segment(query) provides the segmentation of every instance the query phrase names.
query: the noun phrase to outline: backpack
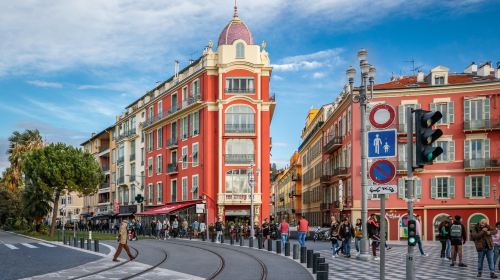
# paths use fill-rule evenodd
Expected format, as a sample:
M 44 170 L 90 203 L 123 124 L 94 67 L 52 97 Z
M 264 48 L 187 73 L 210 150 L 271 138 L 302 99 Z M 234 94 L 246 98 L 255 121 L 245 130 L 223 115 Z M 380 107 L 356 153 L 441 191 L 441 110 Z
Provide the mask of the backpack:
M 450 237 L 454 239 L 460 239 L 462 236 L 462 226 L 459 224 L 453 224 L 450 228 Z

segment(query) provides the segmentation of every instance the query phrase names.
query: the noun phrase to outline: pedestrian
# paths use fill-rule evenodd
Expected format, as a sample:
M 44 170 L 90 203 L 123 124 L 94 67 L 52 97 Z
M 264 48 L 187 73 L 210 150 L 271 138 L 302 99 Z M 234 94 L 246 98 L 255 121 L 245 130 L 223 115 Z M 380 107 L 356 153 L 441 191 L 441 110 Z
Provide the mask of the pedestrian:
M 270 225 L 267 219 L 268 218 L 266 218 L 263 224 L 263 236 L 265 241 L 263 241 L 263 246 L 265 249 L 265 245 L 270 238 Z
M 289 233 L 289 225 L 286 220 L 287 219 L 283 218 L 281 223 L 279 225 L 279 229 L 281 233 L 282 247 L 283 249 L 285 245 L 288 241 Z
M 445 254 L 445 258 L 449 258 L 447 259 L 451 260 L 451 237 L 449 237 L 446 241 L 446 247 Z M 448 219 L 449 226 L 450 228 L 454 221 L 454 218 L 451 216 L 448 217 Z
M 451 262 L 450 266 L 455 266 L 456 259 L 458 254 L 459 261 L 458 266 L 461 267 L 467 267 L 467 265 L 463 263 L 462 252 L 462 247 L 464 243 L 465 245 L 466 239 L 466 233 L 465 226 L 461 222 L 461 216 L 457 215 L 454 220 L 450 227 L 449 234 L 450 234 L 451 254 L 451 258 L 452 262 Z
M 351 244 L 351 240 L 354 235 L 355 235 L 353 226 L 351 224 L 347 218 L 344 218 L 342 225 L 340 227 L 339 231 L 339 235 L 342 241 L 342 246 L 341 248 L 343 253 L 345 257 L 350 258 Z
M 120 261 L 117 259 L 123 249 L 126 249 L 125 250 L 128 255 L 129 259 L 132 260 L 136 258 L 131 254 L 128 244 L 127 246 L 127 239 L 128 241 L 127 235 L 128 225 L 128 221 L 124 218 L 120 227 L 119 231 L 118 238 L 117 237 L 119 243 L 118 247 L 114 255 L 113 259 L 114 263 Z
M 178 235 L 179 223 L 176 217 L 172 223 L 172 231 L 174 238 L 177 238 Z
M 358 254 L 360 253 L 360 243 L 362 239 L 363 234 L 362 231 L 362 222 L 360 218 L 359 217 L 356 221 L 355 228 L 354 226 L 355 236 L 355 247 Z
M 207 238 L 209 237 L 204 235 L 206 235 L 206 226 L 205 222 L 202 221 L 199 226 L 200 231 L 201 235 L 205 237 L 206 238 Z
M 330 238 L 333 258 L 335 258 L 339 251 L 341 247 L 339 245 L 340 238 L 339 235 L 339 231 L 340 225 L 337 221 L 335 216 L 333 215 L 331 216 L 330 231 Z
M 194 232 L 194 238 L 198 238 L 199 227 L 199 223 L 196 219 L 192 224 L 193 234 Z
M 498 261 L 497 263 L 500 253 L 500 222 L 496 222 L 496 226 L 497 232 L 496 234 L 492 236 L 493 241 L 494 245 L 494 264 L 496 268 Z M 499 267 L 500 269 L 500 265 L 499 263 Z
M 415 216 L 416 226 L 416 242 L 418 246 L 421 256 L 429 256 L 424 252 L 421 240 L 421 227 L 420 216 L 418 215 L 413 215 Z
M 164 233 L 164 240 L 169 239 L 170 237 L 169 230 L 170 232 L 170 223 L 168 219 L 166 218 L 165 218 L 163 223 Z
M 380 228 L 376 218 L 376 214 L 371 214 L 370 217 L 367 222 L 367 226 L 368 236 L 372 241 L 371 245 L 372 247 L 372 254 L 374 258 L 374 260 L 379 260 L 379 259 L 376 254 L 376 250 L 378 245 L 379 245 L 380 239 L 379 232 Z
M 152 236 L 156 236 L 156 221 L 157 220 L 153 219 L 150 224 L 151 230 L 151 234 Z
M 216 242 L 219 243 L 221 243 L 222 239 L 223 227 L 222 219 L 220 218 L 218 218 L 218 220 L 215 225 L 216 234 L 217 234 L 216 238 Z
M 182 224 L 182 236 L 180 237 L 187 237 L 188 228 L 188 224 L 187 219 L 183 219 Z
M 158 219 L 156 225 L 156 235 L 157 233 L 156 239 L 161 239 L 161 232 L 163 225 L 161 221 L 159 220 L 161 219 Z
M 438 238 L 441 244 L 441 251 L 440 258 L 445 260 L 449 260 L 446 256 L 447 242 L 450 238 L 449 231 L 450 225 L 448 221 L 449 220 L 443 220 L 438 226 Z
M 298 226 L 298 241 L 301 247 L 304 247 L 305 245 L 306 235 L 308 232 L 308 222 L 305 217 L 305 216 L 302 215 L 299 221 Z
M 488 225 L 486 219 L 483 219 L 473 227 L 472 234 L 472 239 L 474 242 L 476 249 L 478 253 L 478 270 L 477 277 L 481 277 L 483 268 L 484 258 L 487 258 L 488 265 L 490 272 L 490 278 L 495 279 L 498 277 L 495 274 L 495 267 L 493 257 L 493 250 L 494 246 L 492 236 L 497 233 L 497 229 L 492 227 Z

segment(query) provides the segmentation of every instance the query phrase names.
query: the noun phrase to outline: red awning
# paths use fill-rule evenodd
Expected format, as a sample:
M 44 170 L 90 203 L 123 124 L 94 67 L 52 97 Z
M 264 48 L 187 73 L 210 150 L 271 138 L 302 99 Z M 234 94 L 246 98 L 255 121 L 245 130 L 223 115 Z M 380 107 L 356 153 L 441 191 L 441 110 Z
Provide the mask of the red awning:
M 194 201 L 189 201 L 191 202 L 177 203 L 172 203 L 162 206 L 157 207 L 140 213 L 136 213 L 135 215 L 140 216 L 144 216 L 163 215 L 168 214 L 196 204 L 200 202 Z

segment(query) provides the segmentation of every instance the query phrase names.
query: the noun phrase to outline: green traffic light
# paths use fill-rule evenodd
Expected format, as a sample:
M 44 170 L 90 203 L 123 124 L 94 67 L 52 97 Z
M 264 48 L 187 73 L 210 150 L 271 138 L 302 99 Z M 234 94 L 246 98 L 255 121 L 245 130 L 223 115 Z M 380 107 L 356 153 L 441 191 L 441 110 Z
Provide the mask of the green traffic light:
M 411 237 L 410 236 L 409 241 L 410 243 L 414 243 L 416 241 L 415 238 Z

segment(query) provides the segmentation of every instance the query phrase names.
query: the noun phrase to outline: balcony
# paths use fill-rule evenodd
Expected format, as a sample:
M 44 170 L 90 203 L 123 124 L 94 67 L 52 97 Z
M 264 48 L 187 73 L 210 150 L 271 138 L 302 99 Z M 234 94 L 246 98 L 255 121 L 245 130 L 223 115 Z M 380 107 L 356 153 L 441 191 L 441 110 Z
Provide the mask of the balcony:
M 226 154 L 225 157 L 225 164 L 249 164 L 253 162 L 254 162 L 254 154 Z
M 102 171 L 105 172 L 109 172 L 110 168 L 108 164 L 103 164 L 101 167 Z
M 129 156 L 129 160 L 132 161 L 136 160 L 135 159 L 135 154 L 136 153 L 132 154 Z
M 124 157 L 122 156 L 123 157 L 119 157 L 117 161 L 118 164 L 122 164 L 124 161 Z
M 323 184 L 330 184 L 333 180 L 333 176 L 331 175 L 322 175 L 320 178 L 320 183 Z
M 129 178 L 130 183 L 131 182 L 135 182 L 136 176 L 134 175 L 130 175 Z
M 485 131 L 500 130 L 500 122 L 499 118 L 494 120 L 464 120 L 464 131 L 470 131 L 468 132 L 477 131 Z
M 251 201 L 250 197 L 250 193 L 219 193 L 217 199 L 217 203 L 221 205 L 250 205 Z M 259 193 L 254 193 L 253 198 L 254 205 L 258 205 L 262 203 L 261 194 Z
M 198 95 L 190 96 L 187 101 L 185 101 L 179 104 L 175 104 L 171 107 L 165 112 L 158 114 L 152 118 L 148 118 L 145 122 L 141 123 L 141 126 L 144 128 L 148 127 L 164 119 L 165 119 L 178 112 L 185 109 L 198 102 L 201 101 L 201 96 L 199 93 Z
M 124 176 L 121 176 L 117 178 L 117 184 L 124 184 L 125 181 Z
M 500 168 L 500 159 L 476 159 L 470 160 L 472 159 L 467 159 L 465 160 L 464 161 L 464 169 L 487 169 Z
M 342 137 L 338 136 L 334 136 L 336 137 L 331 137 L 327 143 L 323 146 L 323 153 L 329 153 L 333 152 L 338 149 L 342 146 L 342 141 L 343 141 Z
M 102 145 L 104 146 L 99 146 L 98 149 L 99 153 L 108 152 L 109 152 L 109 145 Z
M 242 94 L 252 94 L 256 91 L 255 90 L 254 88 L 243 89 L 229 88 L 225 88 L 225 93 Z
M 178 168 L 177 163 L 169 163 L 167 166 L 167 174 L 171 174 L 178 173 Z
M 175 137 L 169 138 L 167 142 L 167 145 L 166 145 L 168 149 L 178 148 L 176 147 L 178 147 L 178 143 L 179 141 L 176 135 Z
M 116 140 L 119 141 L 123 140 L 127 138 L 137 136 L 136 129 L 131 129 L 127 131 L 126 131 L 123 133 L 119 135 L 118 136 Z
M 104 183 L 103 183 L 99 185 L 98 189 L 98 193 L 108 193 L 110 190 L 110 183 L 108 182 Z
M 333 176 L 335 177 L 339 176 L 337 177 L 344 177 L 348 175 L 348 168 L 344 167 L 338 167 L 333 170 Z
M 255 133 L 255 125 L 253 124 L 225 124 L 225 132 L 228 133 Z

